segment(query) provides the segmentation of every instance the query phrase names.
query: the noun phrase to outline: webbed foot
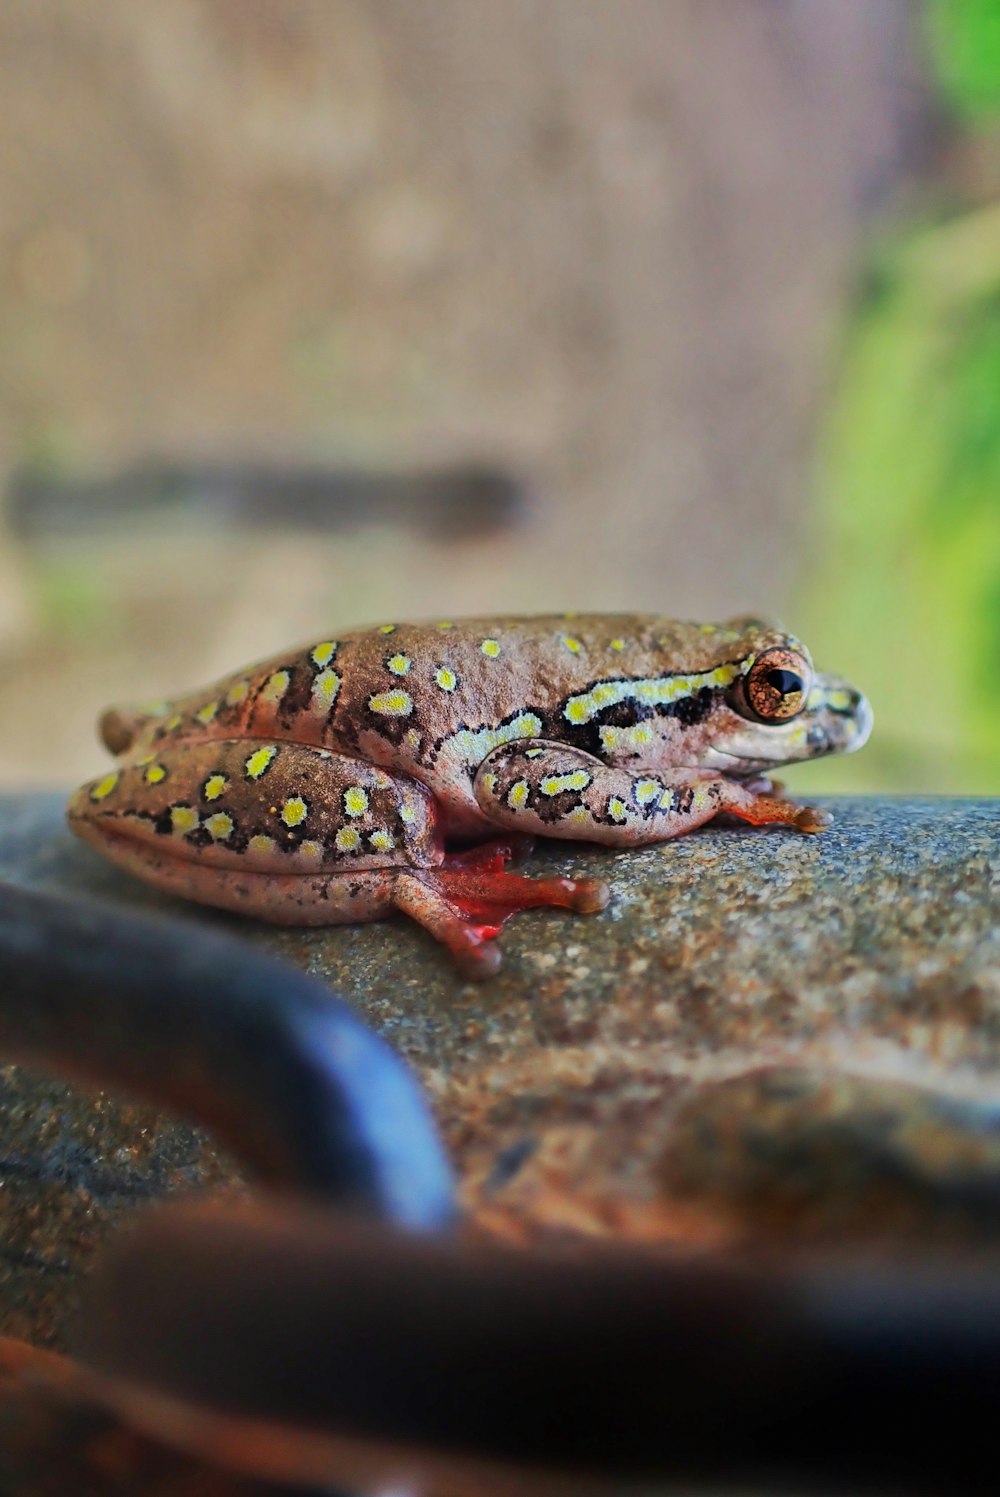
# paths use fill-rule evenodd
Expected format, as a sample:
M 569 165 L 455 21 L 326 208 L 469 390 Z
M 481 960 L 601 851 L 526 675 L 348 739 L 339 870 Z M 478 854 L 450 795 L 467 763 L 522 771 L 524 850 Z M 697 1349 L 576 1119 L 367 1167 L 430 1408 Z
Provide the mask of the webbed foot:
M 528 878 L 505 870 L 515 850 L 510 844 L 521 839 L 507 839 L 447 856 L 442 866 L 399 874 L 394 881 L 393 904 L 416 920 L 448 948 L 464 974 L 478 979 L 494 975 L 503 963 L 499 948 L 493 943 L 507 921 L 519 911 L 534 908 L 563 908 L 579 914 L 595 914 L 606 907 L 611 893 L 602 879 Z

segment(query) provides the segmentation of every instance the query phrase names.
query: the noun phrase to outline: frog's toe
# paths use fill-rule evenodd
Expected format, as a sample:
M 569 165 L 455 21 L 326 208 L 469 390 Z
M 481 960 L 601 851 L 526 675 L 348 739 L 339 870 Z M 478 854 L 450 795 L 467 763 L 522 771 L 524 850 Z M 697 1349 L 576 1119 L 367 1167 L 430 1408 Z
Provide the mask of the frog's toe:
M 586 878 L 582 879 L 572 879 L 568 878 L 558 881 L 566 886 L 567 900 L 567 907 L 578 913 L 585 914 L 595 914 L 605 909 L 609 903 L 611 895 L 609 887 L 603 880 Z
M 484 980 L 497 974 L 503 963 L 501 950 L 494 940 L 480 935 L 471 927 L 467 926 L 456 933 L 456 939 L 448 945 L 456 964 L 463 974 L 475 980 Z
M 805 806 L 797 809 L 794 823 L 797 829 L 807 833 L 814 834 L 821 832 L 830 826 L 833 821 L 832 813 L 817 807 Z

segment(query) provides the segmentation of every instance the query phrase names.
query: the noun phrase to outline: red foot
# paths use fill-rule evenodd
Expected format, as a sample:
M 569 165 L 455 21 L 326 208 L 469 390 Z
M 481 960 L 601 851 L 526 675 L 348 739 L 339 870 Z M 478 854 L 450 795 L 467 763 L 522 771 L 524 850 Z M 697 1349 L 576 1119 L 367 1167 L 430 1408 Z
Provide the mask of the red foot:
M 423 896 L 410 900 L 412 914 L 421 906 L 421 921 L 446 943 L 465 969 L 478 975 L 489 975 L 499 967 L 499 953 L 483 949 L 483 943 L 496 939 L 506 922 L 520 910 L 541 907 L 565 908 L 580 913 L 594 913 L 604 908 L 611 896 L 601 880 L 560 878 L 533 879 L 504 871 L 522 839 L 509 839 L 447 856 L 444 865 L 408 877 L 423 886 Z M 429 899 L 438 907 L 432 911 L 426 906 Z
M 480 870 L 484 872 L 502 872 L 509 861 L 519 865 L 524 862 L 534 847 L 536 839 L 531 836 L 512 833 L 505 837 L 447 853 L 442 867 L 447 871 L 463 871 Z

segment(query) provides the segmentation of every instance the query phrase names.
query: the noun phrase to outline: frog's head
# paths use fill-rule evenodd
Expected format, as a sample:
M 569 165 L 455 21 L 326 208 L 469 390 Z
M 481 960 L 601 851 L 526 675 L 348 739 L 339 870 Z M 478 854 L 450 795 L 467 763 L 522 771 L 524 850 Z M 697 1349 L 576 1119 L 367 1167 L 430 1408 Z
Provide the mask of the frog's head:
M 713 721 L 711 741 L 705 745 L 703 763 L 733 776 L 763 774 L 785 764 L 836 753 L 854 752 L 866 742 L 874 722 L 871 707 L 862 693 L 839 677 L 815 672 L 807 649 L 793 636 L 750 620 L 745 622 L 741 638 L 739 673 L 726 690 Z

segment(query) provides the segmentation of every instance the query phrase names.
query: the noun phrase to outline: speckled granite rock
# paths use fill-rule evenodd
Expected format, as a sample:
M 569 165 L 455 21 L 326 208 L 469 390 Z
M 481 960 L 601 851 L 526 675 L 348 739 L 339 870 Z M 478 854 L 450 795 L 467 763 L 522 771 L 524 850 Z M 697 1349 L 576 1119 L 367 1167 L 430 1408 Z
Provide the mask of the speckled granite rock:
M 507 927 L 501 976 L 481 986 L 462 981 L 430 938 L 407 921 L 315 931 L 271 930 L 189 907 L 184 912 L 259 941 L 328 980 L 407 1056 L 427 1086 L 462 1176 L 464 1196 L 480 1228 L 519 1238 L 578 1231 L 683 1241 L 767 1241 L 879 1231 L 922 1238 L 930 1221 L 947 1218 L 949 1234 L 991 1240 L 1000 1235 L 993 1184 L 999 1160 L 988 1107 L 1000 1092 L 1000 802 L 847 800 L 830 803 L 836 825 L 820 839 L 720 825 L 658 848 L 618 854 L 554 844 L 538 849 L 532 870 L 601 874 L 614 890 L 610 910 L 590 920 L 531 912 Z M 0 805 L 0 875 L 34 886 L 100 894 L 131 906 L 182 909 L 123 876 L 64 834 L 58 797 Z M 794 1106 L 753 1076 L 739 1086 L 733 1079 L 773 1066 L 793 1067 Z M 772 1192 L 759 1189 L 762 1171 L 779 1181 Z M 958 1179 L 973 1183 L 954 1210 Z M 895 1163 L 882 1167 L 889 1135 Z
M 890 1242 L 902 1238 L 938 1245 L 1000 1242 L 1000 1104 L 946 1095 L 913 1084 L 809 1067 L 777 1066 L 696 1087 L 675 1114 L 658 1176 L 668 1197 L 715 1210 L 734 1234 L 750 1240 L 758 1233 L 796 1243 Z

